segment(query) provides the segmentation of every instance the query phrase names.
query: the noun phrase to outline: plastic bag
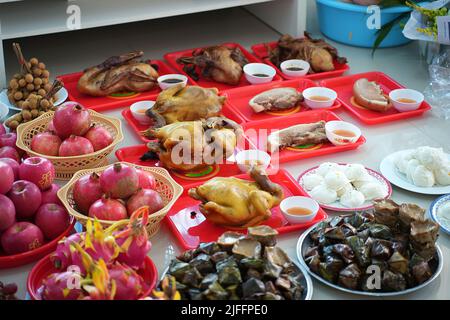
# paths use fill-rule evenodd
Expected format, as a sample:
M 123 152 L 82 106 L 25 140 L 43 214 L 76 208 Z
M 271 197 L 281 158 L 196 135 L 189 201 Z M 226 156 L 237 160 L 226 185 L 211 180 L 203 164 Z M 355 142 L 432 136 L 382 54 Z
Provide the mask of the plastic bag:
M 444 52 L 436 56 L 429 67 L 430 82 L 424 92 L 425 98 L 433 107 L 433 109 L 439 117 L 449 120 L 450 118 L 450 48 L 447 48 Z

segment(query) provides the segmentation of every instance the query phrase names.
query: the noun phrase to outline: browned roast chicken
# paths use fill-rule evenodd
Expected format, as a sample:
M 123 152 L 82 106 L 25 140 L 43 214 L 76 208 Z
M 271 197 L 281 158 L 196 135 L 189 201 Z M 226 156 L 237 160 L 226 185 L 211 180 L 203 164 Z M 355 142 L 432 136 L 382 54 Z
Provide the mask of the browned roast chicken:
M 150 90 L 157 86 L 158 72 L 148 63 L 136 60 L 144 55 L 142 51 L 135 51 L 124 55 L 110 57 L 102 63 L 93 67 L 87 68 L 79 79 L 77 88 L 79 92 L 93 96 L 106 96 L 110 94 L 125 91 L 141 92 Z
M 169 88 L 161 92 L 158 96 L 155 104 L 152 108 L 147 110 L 146 115 L 153 119 L 153 128 L 158 128 L 175 122 L 184 121 L 190 121 L 206 119 L 220 115 L 221 110 L 226 98 L 218 95 L 218 90 L 215 88 L 208 89 L 197 86 L 188 86 L 178 85 Z
M 306 32 L 304 38 L 296 39 L 289 35 L 283 35 L 279 40 L 276 47 L 273 49 L 269 49 L 269 59 L 278 67 L 283 61 L 291 59 L 300 59 L 309 62 L 311 67 L 309 73 L 315 73 L 336 70 L 333 61 L 336 60 L 340 63 L 347 63 L 347 59 L 339 56 L 336 48 L 327 43 L 322 39 L 312 39 Z
M 222 83 L 233 85 L 237 85 L 239 82 L 243 72 L 243 67 L 248 61 L 238 47 L 233 49 L 223 45 L 219 45 L 193 51 L 192 57 L 183 57 L 178 59 L 177 62 L 184 65 L 183 70 L 196 81 L 200 78 L 195 68 L 198 67 L 201 71 L 201 75 L 206 78 Z

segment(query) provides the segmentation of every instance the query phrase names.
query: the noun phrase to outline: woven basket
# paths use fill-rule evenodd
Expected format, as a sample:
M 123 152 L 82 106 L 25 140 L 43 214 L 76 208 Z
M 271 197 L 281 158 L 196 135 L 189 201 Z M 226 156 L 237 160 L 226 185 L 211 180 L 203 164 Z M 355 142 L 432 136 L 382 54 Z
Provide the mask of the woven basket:
M 47 125 L 53 118 L 54 112 L 50 111 L 31 121 L 17 126 L 17 140 L 16 145 L 30 156 L 36 156 L 43 157 L 50 160 L 54 164 L 57 179 L 64 180 L 69 180 L 73 174 L 82 169 L 95 168 L 103 166 L 108 163 L 107 158 L 110 153 L 114 150 L 115 146 L 123 140 L 123 135 L 121 127 L 121 123 L 119 119 L 103 115 L 92 110 L 88 109 L 91 116 L 91 122 L 97 126 L 102 126 L 110 132 L 113 138 L 113 142 L 107 147 L 101 150 L 85 155 L 64 157 L 43 155 L 33 151 L 30 147 L 31 141 L 34 135 L 46 131 Z
M 156 190 L 160 195 L 165 205 L 162 209 L 153 214 L 149 215 L 149 222 L 147 226 L 147 230 L 150 236 L 156 234 L 159 229 L 162 220 L 182 193 L 183 189 L 170 175 L 167 170 L 162 168 L 141 166 L 125 162 L 119 162 L 119 163 L 134 167 L 153 174 L 156 181 Z M 74 174 L 71 180 L 57 192 L 58 197 L 62 202 L 70 214 L 76 218 L 81 224 L 85 225 L 88 220 L 93 220 L 93 219 L 77 211 L 73 198 L 73 189 L 76 181 L 83 176 L 94 172 L 100 175 L 108 166 L 103 167 L 83 170 L 81 170 Z M 105 228 L 116 222 L 114 221 L 99 220 Z

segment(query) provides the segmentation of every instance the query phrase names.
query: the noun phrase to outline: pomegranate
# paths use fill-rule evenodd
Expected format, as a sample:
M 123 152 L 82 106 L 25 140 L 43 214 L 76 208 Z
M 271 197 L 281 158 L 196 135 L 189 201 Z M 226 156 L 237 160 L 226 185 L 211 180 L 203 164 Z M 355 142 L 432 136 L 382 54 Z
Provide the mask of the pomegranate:
M 34 151 L 41 154 L 49 156 L 58 156 L 60 146 L 62 142 L 58 136 L 52 132 L 43 132 L 33 136 L 30 147 Z
M 2 124 L 4 123 L 0 123 L 0 135 L 5 134 L 6 133 L 6 129 L 4 125 Z
M 103 193 L 100 184 L 99 177 L 95 172 L 90 175 L 86 175 L 77 180 L 74 186 L 73 191 L 73 198 L 78 209 L 84 214 L 88 214 L 90 206 L 96 201 L 102 197 Z
M 46 239 L 52 240 L 56 238 L 62 234 L 68 227 L 70 223 L 70 219 L 68 214 L 64 207 L 60 205 L 56 204 L 43 204 L 38 210 L 35 217 L 35 223 L 42 231 Z
M 147 206 L 150 214 L 158 211 L 164 207 L 164 204 L 162 199 L 158 192 L 150 189 L 141 189 L 135 193 L 127 202 L 127 210 L 130 215 L 138 209 L 142 207 Z
M 4 231 L 15 223 L 15 218 L 16 214 L 14 204 L 9 198 L 2 194 L 0 194 L 0 232 Z
M 14 160 L 17 162 L 21 161 L 20 160 L 20 156 L 17 150 L 13 147 L 7 146 L 3 146 L 5 147 L 0 147 L 0 158 L 9 158 Z
M 13 170 L 14 176 L 14 180 L 18 180 L 19 178 L 19 163 L 16 161 L 10 158 L 0 158 L 0 162 L 2 162 L 8 164 Z
M 113 138 L 109 131 L 103 127 L 93 124 L 84 137 L 88 139 L 91 143 L 93 145 L 94 151 L 97 151 L 105 148 L 110 145 L 113 141 Z
M 16 254 L 33 250 L 43 245 L 44 239 L 42 232 L 37 226 L 29 222 L 16 222 L 3 233 L 0 240 L 4 251 L 9 255 Z
M 153 191 L 156 187 L 156 181 L 154 177 L 151 173 L 140 169 L 136 169 L 137 172 L 139 177 L 139 187 L 143 189 L 153 189 Z
M 8 194 L 8 196 L 12 201 L 16 209 L 16 214 L 19 219 L 24 219 L 32 217 L 41 205 L 41 193 L 38 187 L 34 183 L 27 181 L 23 180 L 19 180 L 14 182 L 11 189 Z
M 0 136 L 0 147 L 9 146 L 15 148 L 16 148 L 16 143 L 17 137 L 16 133 L 10 132 L 12 133 L 8 133 L 2 134 Z
M 46 130 L 47 132 L 51 132 L 56 133 L 55 126 L 54 128 L 53 120 L 51 120 L 47 125 Z
M 0 194 L 5 194 L 11 189 L 14 182 L 14 172 L 12 168 L 7 164 L 3 162 L 0 162 Z
M 61 139 L 65 139 L 72 135 L 83 136 L 89 130 L 91 123 L 91 118 L 88 110 L 81 105 L 75 102 L 70 101 L 61 105 L 57 110 L 54 115 L 53 121 L 53 125 L 58 135 Z
M 57 193 L 60 188 L 58 185 L 54 184 L 52 184 L 49 188 L 41 192 L 42 197 L 41 204 L 53 203 L 56 204 L 61 204 L 61 202 L 59 198 L 57 197 Z
M 19 173 L 20 179 L 25 180 L 32 182 L 38 186 L 41 190 L 45 190 L 51 187 L 55 177 L 55 170 L 53 165 L 51 161 L 45 158 L 39 157 L 31 157 L 26 159 L 20 164 L 19 169 Z
M 75 156 L 88 154 L 94 152 L 93 146 L 89 140 L 83 137 L 73 135 L 68 138 L 61 143 L 59 150 L 59 156 L 65 157 L 66 156 Z
M 125 207 L 121 201 L 105 197 L 103 197 L 92 204 L 89 210 L 89 216 L 92 218 L 96 218 L 102 220 L 116 221 L 126 219 L 128 218 L 127 211 Z
M 117 198 L 124 199 L 130 196 L 138 190 L 139 186 L 139 178 L 135 168 L 124 164 L 117 163 L 104 170 L 100 177 L 100 184 L 104 193 L 108 195 L 113 198 Z

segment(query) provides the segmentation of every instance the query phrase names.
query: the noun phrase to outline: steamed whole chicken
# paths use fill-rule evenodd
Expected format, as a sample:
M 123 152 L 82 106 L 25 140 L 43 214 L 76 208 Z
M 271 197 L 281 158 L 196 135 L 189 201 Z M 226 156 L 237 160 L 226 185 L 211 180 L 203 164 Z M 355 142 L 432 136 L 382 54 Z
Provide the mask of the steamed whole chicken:
M 278 67 L 283 61 L 293 59 L 300 59 L 309 62 L 311 67 L 308 73 L 315 73 L 335 70 L 334 61 L 335 59 L 338 63 L 342 64 L 347 62 L 346 58 L 339 56 L 336 48 L 332 46 L 322 39 L 312 39 L 306 32 L 304 38 L 297 39 L 289 35 L 283 35 L 279 40 L 276 47 L 273 49 L 269 49 L 269 59 Z
M 219 225 L 245 228 L 254 226 L 270 218 L 271 214 L 271 208 L 278 205 L 283 198 L 283 191 L 281 186 L 271 181 L 263 169 L 254 166 L 249 173 L 253 181 L 245 180 L 233 177 L 217 177 L 210 180 L 198 187 L 189 189 L 189 195 L 193 198 L 202 201 L 200 205 L 200 210 L 209 221 Z
M 142 160 L 158 158 L 164 167 L 174 170 L 183 172 L 199 170 L 211 164 L 221 162 L 232 155 L 237 144 L 239 138 L 242 134 L 242 128 L 235 122 L 224 117 L 210 117 L 212 118 L 195 121 L 176 122 L 157 129 L 149 129 L 146 133 L 148 138 L 157 140 L 148 143 L 149 152 L 143 155 Z
M 184 86 L 180 84 L 169 88 L 161 92 L 158 96 L 155 105 L 146 111 L 146 115 L 153 119 L 153 127 L 158 128 L 171 123 L 183 121 L 194 121 L 219 116 L 226 97 L 218 95 L 218 90 L 215 88 L 208 89 L 197 86 Z
M 233 85 L 237 85 L 239 82 L 243 73 L 243 66 L 248 62 L 242 52 L 238 47 L 234 48 L 230 48 L 224 45 L 220 45 L 192 51 L 192 57 L 183 57 L 178 59 L 177 63 L 184 65 L 183 70 L 196 81 L 200 78 L 195 68 L 198 67 L 201 71 L 201 75 L 206 78 L 218 82 Z
M 141 92 L 151 90 L 157 86 L 158 73 L 153 66 L 147 63 L 136 60 L 144 55 L 142 51 L 134 51 L 124 55 L 110 57 L 100 64 L 86 69 L 78 81 L 77 90 L 82 93 L 93 96 L 106 96 L 114 93 L 126 91 Z

